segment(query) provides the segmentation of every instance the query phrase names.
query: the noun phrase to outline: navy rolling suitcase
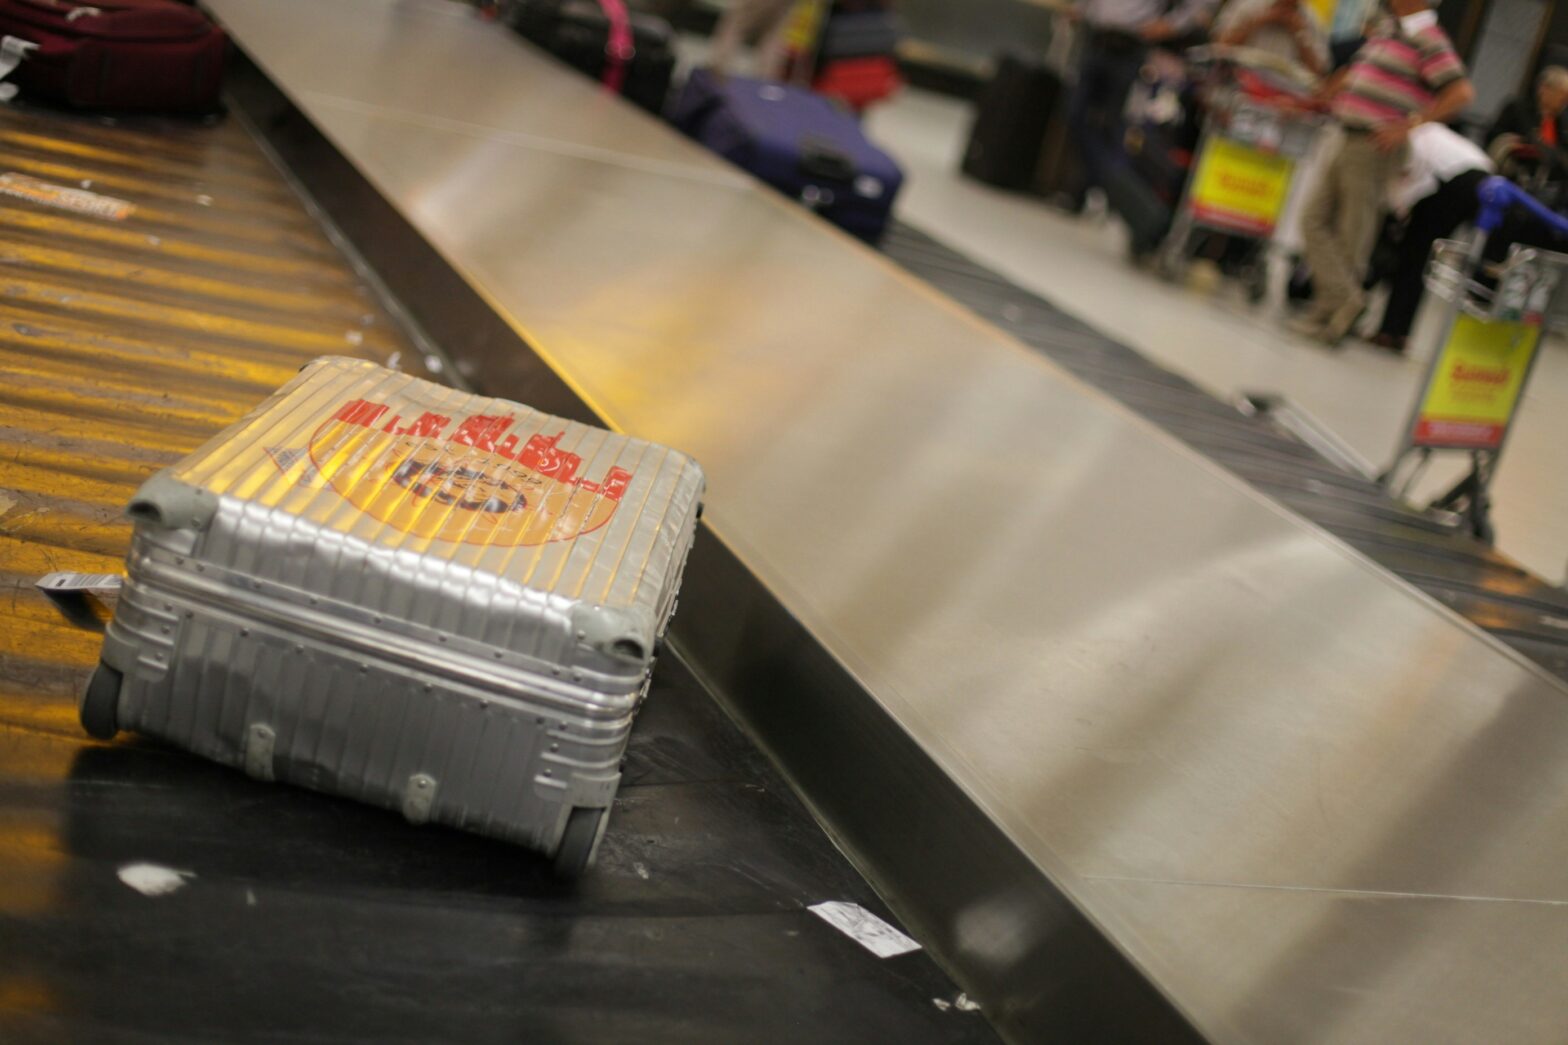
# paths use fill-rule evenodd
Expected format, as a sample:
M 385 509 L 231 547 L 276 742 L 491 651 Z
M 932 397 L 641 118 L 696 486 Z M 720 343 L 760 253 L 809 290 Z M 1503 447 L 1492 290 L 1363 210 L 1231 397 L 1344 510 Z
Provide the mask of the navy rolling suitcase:
M 802 89 L 734 76 L 719 77 L 708 70 L 694 71 L 671 111 L 671 121 L 691 137 L 860 238 L 875 243 L 883 233 L 904 176 L 894 160 L 867 140 L 855 118 L 827 99 Z

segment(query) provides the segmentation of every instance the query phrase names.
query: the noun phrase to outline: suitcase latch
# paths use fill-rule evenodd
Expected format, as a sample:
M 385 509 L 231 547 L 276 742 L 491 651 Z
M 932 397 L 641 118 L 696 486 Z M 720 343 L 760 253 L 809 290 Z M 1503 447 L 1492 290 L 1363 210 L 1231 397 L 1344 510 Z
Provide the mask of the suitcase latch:
M 270 726 L 258 723 L 250 726 L 246 732 L 244 752 L 244 767 L 246 774 L 258 780 L 269 781 L 274 779 L 273 761 L 276 738 L 275 732 Z
M 815 210 L 831 207 L 836 199 L 832 190 L 814 185 L 807 185 L 800 194 L 800 200 L 808 209 Z
M 426 774 L 420 773 L 409 776 L 403 795 L 402 813 L 409 822 L 417 825 L 429 822 L 437 787 L 436 779 Z

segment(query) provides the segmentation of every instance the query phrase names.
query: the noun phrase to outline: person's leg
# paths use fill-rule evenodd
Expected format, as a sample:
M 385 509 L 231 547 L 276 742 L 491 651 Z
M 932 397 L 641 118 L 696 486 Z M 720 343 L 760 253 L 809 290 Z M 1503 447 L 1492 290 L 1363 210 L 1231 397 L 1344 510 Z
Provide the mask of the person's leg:
M 1349 333 L 1365 304 L 1362 277 L 1378 230 L 1388 179 L 1394 170 L 1395 155 L 1380 151 L 1369 136 L 1359 135 L 1348 139 L 1341 158 L 1339 207 L 1335 217 L 1335 251 L 1337 263 L 1329 292 L 1334 305 L 1330 312 L 1325 305 L 1323 340 L 1335 344 Z
M 1340 168 L 1344 147 L 1342 143 L 1339 148 L 1323 165 L 1309 197 L 1300 214 L 1300 231 L 1303 253 L 1311 273 L 1313 285 L 1312 303 L 1299 326 L 1306 333 L 1317 333 L 1327 316 L 1342 303 L 1344 280 L 1337 234 L 1337 214 L 1341 179 Z
M 1099 166 L 1098 177 L 1110 209 L 1117 214 L 1128 228 L 1130 253 L 1135 260 L 1149 256 L 1157 249 L 1169 230 L 1173 210 L 1137 168 L 1127 151 L 1125 109 L 1129 94 L 1143 67 L 1145 55 L 1141 47 L 1128 47 L 1111 52 L 1101 67 L 1100 112 L 1092 114 L 1091 132 Z
M 1083 44 L 1077 80 L 1070 98 L 1067 117 L 1073 140 L 1077 143 L 1081 158 L 1086 187 L 1098 186 L 1101 182 L 1102 162 L 1101 150 L 1097 146 L 1098 134 L 1094 124 L 1100 105 L 1099 99 L 1105 89 L 1102 83 L 1104 62 L 1101 43 L 1091 33 Z
M 750 0 L 734 0 L 720 16 L 714 31 L 708 57 L 709 66 L 721 74 L 729 72 L 737 54 L 745 42 L 746 32 L 749 27 Z
M 1474 218 L 1478 208 L 1477 186 L 1485 173 L 1477 171 L 1458 176 L 1412 207 L 1399 253 L 1398 266 L 1391 278 L 1391 292 L 1380 326 L 1377 343 L 1386 347 L 1402 350 L 1423 296 L 1425 271 L 1433 244 L 1438 240 L 1450 236 L 1459 225 Z
M 1141 71 L 1146 56 L 1140 47 L 1111 52 L 1104 66 L 1104 80 L 1101 101 L 1102 109 L 1097 120 L 1107 163 L 1112 166 L 1123 167 L 1130 166 L 1125 140 L 1127 131 L 1125 115 L 1129 94 Z
M 1397 265 L 1390 278 L 1390 293 L 1374 342 L 1385 347 L 1402 350 L 1422 296 L 1425 260 L 1433 242 L 1445 233 L 1440 229 L 1442 208 L 1435 194 L 1420 201 L 1412 208 L 1399 249 Z
M 1109 171 L 1126 164 L 1123 138 L 1125 131 L 1123 114 L 1128 94 L 1141 66 L 1142 56 L 1137 47 L 1112 43 L 1091 34 L 1084 44 L 1078 81 L 1069 105 L 1069 124 L 1080 149 L 1090 185 L 1101 185 Z
M 759 4 L 763 9 L 760 16 L 763 20 L 762 36 L 757 49 L 757 61 L 758 75 L 763 79 L 783 80 L 789 63 L 788 40 L 794 18 L 795 0 L 769 0 L 764 4 Z M 801 86 L 809 86 L 811 70 L 806 62 L 797 62 L 790 78 Z
M 794 6 L 787 0 L 733 0 L 721 16 L 715 29 L 709 55 L 709 66 L 720 72 L 730 72 L 739 52 L 744 46 L 770 18 L 778 19 L 781 8 L 787 13 Z

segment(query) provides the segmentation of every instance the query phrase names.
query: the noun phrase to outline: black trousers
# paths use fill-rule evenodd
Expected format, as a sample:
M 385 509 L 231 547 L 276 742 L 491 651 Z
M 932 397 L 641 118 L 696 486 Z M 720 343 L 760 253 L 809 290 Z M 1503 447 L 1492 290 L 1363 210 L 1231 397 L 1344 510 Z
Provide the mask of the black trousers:
M 1084 44 L 1078 82 L 1069 107 L 1070 128 L 1081 152 L 1088 184 L 1103 188 L 1108 204 L 1128 225 L 1133 253 L 1140 254 L 1155 250 L 1170 225 L 1170 209 L 1134 169 L 1124 143 L 1126 128 L 1123 112 L 1131 89 L 1138 76 L 1148 49 L 1130 34 L 1092 31 Z
M 1437 191 L 1421 200 L 1412 208 L 1398 254 L 1398 262 L 1391 279 L 1391 293 L 1381 324 L 1380 333 L 1402 338 L 1409 334 L 1424 292 L 1424 273 L 1434 242 L 1451 235 L 1461 225 L 1474 219 L 1479 209 L 1477 188 L 1488 175 L 1485 171 L 1475 170 L 1461 174 L 1441 185 Z
M 1123 143 L 1125 128 L 1123 113 L 1131 89 L 1139 74 L 1147 50 L 1132 35 L 1091 30 L 1082 45 L 1078 80 L 1069 105 L 1069 124 L 1083 156 L 1085 171 L 1091 184 L 1101 185 L 1111 172 L 1127 166 L 1128 162 Z

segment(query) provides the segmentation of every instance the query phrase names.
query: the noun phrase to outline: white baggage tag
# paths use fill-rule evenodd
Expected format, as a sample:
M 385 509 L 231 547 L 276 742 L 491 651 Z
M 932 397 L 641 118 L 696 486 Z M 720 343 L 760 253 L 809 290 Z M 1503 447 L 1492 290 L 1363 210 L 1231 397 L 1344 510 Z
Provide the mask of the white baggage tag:
M 862 906 L 851 902 L 829 901 L 810 906 L 809 910 L 850 937 L 880 958 L 892 957 L 920 949 L 920 944 Z
M 46 594 L 57 593 L 88 592 L 101 595 L 117 594 L 123 585 L 123 576 L 116 574 L 92 574 L 64 571 L 56 571 L 46 575 L 35 582 L 35 586 Z
M 47 597 L 68 621 L 80 627 L 101 631 L 104 626 L 101 612 L 92 605 L 91 597 L 95 597 L 104 608 L 112 612 L 123 583 L 123 576 L 116 574 L 90 574 L 66 571 L 56 571 L 45 575 L 35 582 L 35 587 Z

